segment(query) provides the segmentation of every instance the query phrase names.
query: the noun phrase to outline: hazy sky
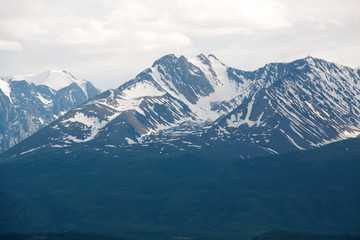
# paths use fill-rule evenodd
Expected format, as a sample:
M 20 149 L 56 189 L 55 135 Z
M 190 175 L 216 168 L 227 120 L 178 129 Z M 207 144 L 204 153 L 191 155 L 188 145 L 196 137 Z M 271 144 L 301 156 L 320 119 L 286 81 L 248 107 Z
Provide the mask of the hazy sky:
M 163 55 L 170 53 L 192 57 L 202 53 L 216 55 L 224 64 L 244 70 L 254 70 L 270 62 L 287 62 L 310 55 L 352 67 L 360 66 L 360 0 L 169 0 L 4 0 L 0 0 L 0 76 L 29 74 L 42 72 L 51 69 L 60 69 L 67 70 L 80 79 L 87 79 L 100 89 L 115 88 L 135 76 Z

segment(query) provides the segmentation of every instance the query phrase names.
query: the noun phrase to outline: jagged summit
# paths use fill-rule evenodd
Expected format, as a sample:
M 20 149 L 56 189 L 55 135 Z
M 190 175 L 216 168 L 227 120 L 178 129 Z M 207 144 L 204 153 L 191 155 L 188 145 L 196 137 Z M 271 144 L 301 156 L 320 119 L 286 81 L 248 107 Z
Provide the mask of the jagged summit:
M 177 62 L 181 57 L 184 57 L 182 56 L 178 57 L 174 54 L 168 54 L 166 55 L 165 55 L 154 62 L 152 66 L 153 68 L 156 64 L 157 65 L 161 63 L 163 64 L 165 63 L 169 64 Z

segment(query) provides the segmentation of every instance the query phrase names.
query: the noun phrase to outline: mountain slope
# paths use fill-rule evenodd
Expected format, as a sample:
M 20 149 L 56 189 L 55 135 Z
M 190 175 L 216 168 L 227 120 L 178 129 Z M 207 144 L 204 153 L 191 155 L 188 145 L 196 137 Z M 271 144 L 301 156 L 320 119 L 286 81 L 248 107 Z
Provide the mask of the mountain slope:
M 198 239 L 248 239 L 271 229 L 287 229 L 296 231 L 317 232 L 332 234 L 359 234 L 360 217 L 359 213 L 360 195 L 360 139 L 350 139 L 311 150 L 292 152 L 282 155 L 256 159 L 238 160 L 226 165 L 226 159 L 214 157 L 208 159 L 204 152 L 193 154 L 177 151 L 175 155 L 169 156 L 163 155 L 150 147 L 148 152 L 140 151 L 147 147 L 134 149 L 107 147 L 107 154 L 92 148 L 74 145 L 65 150 L 63 148 L 43 149 L 19 156 L 7 162 L 2 161 L 0 169 L 0 217 L 0 232 L 19 231 L 50 231 L 65 230 L 88 231 L 127 237 L 124 239 L 171 239 L 177 236 Z
M 360 85 L 359 78 L 352 69 L 322 60 L 309 57 L 286 64 L 269 64 L 256 72 L 266 81 L 273 83 L 262 89 L 246 99 L 230 113 L 219 121 L 213 128 L 211 134 L 215 139 L 218 135 L 218 129 L 223 129 L 224 134 L 219 136 L 224 139 L 231 138 L 238 142 L 255 143 L 271 151 L 282 152 L 298 149 L 306 149 L 350 137 L 356 137 L 360 132 Z
M 356 137 L 360 130 L 359 114 L 360 110 L 360 77 L 355 70 L 341 65 L 310 57 L 287 63 L 272 63 L 252 72 L 240 70 L 226 66 L 213 55 L 206 56 L 202 55 L 188 59 L 183 56 L 167 55 L 154 62 L 152 66 L 118 88 L 106 91 L 90 101 L 69 112 L 49 127 L 37 138 L 32 140 L 38 144 L 22 145 L 13 154 L 19 153 L 48 146 L 67 146 L 71 144 L 90 144 L 96 147 L 110 145 L 118 147 L 136 144 L 146 145 L 151 144 L 186 151 L 200 149 L 207 149 L 217 152 L 220 146 L 222 151 L 243 158 L 276 154 L 288 151 L 311 148 L 350 137 Z
M 88 99 L 100 93 L 91 83 L 84 80 L 78 80 L 69 73 L 64 71 L 51 70 L 37 75 L 8 77 L 0 78 L 0 152 L 4 151 L 36 132 L 41 128 L 47 125 L 72 108 L 84 102 Z

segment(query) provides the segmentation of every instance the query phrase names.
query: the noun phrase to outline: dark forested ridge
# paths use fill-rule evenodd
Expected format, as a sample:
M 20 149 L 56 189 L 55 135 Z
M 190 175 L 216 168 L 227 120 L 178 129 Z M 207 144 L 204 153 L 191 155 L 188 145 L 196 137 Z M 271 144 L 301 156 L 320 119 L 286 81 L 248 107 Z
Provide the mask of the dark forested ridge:
M 98 234 L 77 232 L 53 232 L 49 233 L 14 233 L 0 234 L 0 240 L 124 240 L 126 239 L 111 237 L 107 236 Z M 253 240 L 359 240 L 360 236 L 350 235 L 337 235 L 315 234 L 288 231 L 280 230 L 273 230 L 252 239 Z M 195 239 L 178 236 L 170 238 L 174 240 Z M 221 239 L 223 240 L 225 238 L 218 238 Z
M 359 240 L 360 236 L 350 235 L 335 235 L 317 234 L 313 234 L 297 232 L 280 230 L 272 230 L 274 231 L 270 231 L 252 239 L 253 240 Z
M 43 232 L 41 233 L 14 233 L 0 234 L 0 240 L 122 240 L 120 239 L 98 234 L 89 233 L 73 232 L 51 232 L 47 233 Z
M 115 148 L 105 154 L 83 148 L 79 149 L 75 146 L 65 153 L 61 148 L 21 156 L 0 164 L 0 232 L 30 232 L 71 231 L 94 232 L 126 239 L 173 239 L 177 237 L 192 239 L 250 239 L 272 229 L 289 229 L 302 232 L 336 234 L 360 234 L 360 139 L 350 139 L 312 150 L 294 152 L 272 157 L 230 161 L 217 155 L 212 158 L 205 153 L 183 153 L 179 151 L 167 156 L 155 154 L 155 150 L 140 147 L 127 151 Z

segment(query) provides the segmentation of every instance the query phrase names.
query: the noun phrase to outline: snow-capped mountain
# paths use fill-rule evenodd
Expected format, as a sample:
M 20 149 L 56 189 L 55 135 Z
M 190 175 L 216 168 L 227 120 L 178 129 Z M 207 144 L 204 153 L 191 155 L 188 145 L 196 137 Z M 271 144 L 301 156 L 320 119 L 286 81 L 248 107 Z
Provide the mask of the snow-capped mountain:
M 247 73 L 228 68 L 212 55 L 208 57 L 201 55 L 192 59 L 167 55 L 154 63 L 152 67 L 148 68 L 133 79 L 114 90 L 109 90 L 99 95 L 95 98 L 69 112 L 49 128 L 49 139 L 44 139 L 43 143 L 50 142 L 58 144 L 65 144 L 87 142 L 91 140 L 108 141 L 118 144 L 129 144 L 143 141 L 147 138 L 163 130 L 175 127 L 187 123 L 202 125 L 208 122 L 212 122 L 233 109 L 240 100 L 250 94 L 251 90 L 262 85 L 246 77 Z
M 234 110 L 218 121 L 208 132 L 214 139 L 218 138 L 225 139 L 231 138 L 232 141 L 256 144 L 271 152 L 283 152 L 296 149 L 306 149 L 350 137 L 356 137 L 360 132 L 360 78 L 353 69 L 310 57 L 289 63 L 269 64 L 256 71 L 258 78 L 267 82 L 267 86 L 256 91 L 240 103 Z
M 227 66 L 212 55 L 207 56 L 203 55 L 188 59 L 183 56 L 167 55 L 157 61 L 150 67 L 117 89 L 106 91 L 82 105 L 70 111 L 45 129 L 36 141 L 37 145 L 22 146 L 24 151 L 47 146 L 66 146 L 77 143 L 93 143 L 112 146 L 160 144 L 182 150 L 186 148 L 207 149 L 221 144 L 224 149 L 230 149 L 239 157 L 248 157 L 285 152 L 290 150 L 310 148 L 349 137 L 355 137 L 360 131 L 360 78 L 356 70 L 347 67 L 310 57 L 287 63 L 271 63 L 255 71 L 243 71 Z
M 82 103 L 100 92 L 90 82 L 83 80 L 78 80 L 66 71 L 51 70 L 38 74 L 22 76 L 4 77 L 0 78 L 0 152 L 1 152 L 13 146 L 53 121 L 70 109 Z

